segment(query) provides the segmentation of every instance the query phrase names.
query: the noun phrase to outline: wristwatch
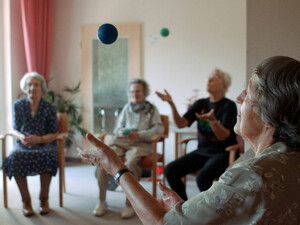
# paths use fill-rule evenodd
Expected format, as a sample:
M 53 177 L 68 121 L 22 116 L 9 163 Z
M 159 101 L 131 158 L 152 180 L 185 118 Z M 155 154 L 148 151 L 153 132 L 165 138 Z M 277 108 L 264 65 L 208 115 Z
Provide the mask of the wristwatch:
M 115 180 L 117 184 L 119 184 L 119 180 L 121 176 L 125 173 L 129 172 L 133 175 L 134 175 L 131 171 L 126 168 L 124 169 L 122 169 L 118 172 L 117 173 L 114 177 Z

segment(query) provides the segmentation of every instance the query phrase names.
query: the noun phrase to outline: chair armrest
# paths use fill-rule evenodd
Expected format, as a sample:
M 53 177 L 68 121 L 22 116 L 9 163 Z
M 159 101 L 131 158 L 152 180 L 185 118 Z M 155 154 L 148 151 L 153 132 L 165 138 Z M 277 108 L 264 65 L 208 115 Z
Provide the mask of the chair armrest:
M 0 155 L 2 155 L 2 159 L 3 161 L 6 157 L 6 137 L 9 136 L 15 137 L 16 136 L 12 133 L 6 133 L 2 135 L 0 135 L 0 141 L 2 142 L 2 146 L 1 150 L 2 154 Z
M 16 136 L 12 133 L 6 133 L 1 135 L 0 136 L 0 140 L 5 140 L 7 136 L 11 136 L 16 138 Z
M 234 144 L 236 145 L 231 145 L 226 148 L 225 150 L 229 152 L 229 166 L 231 166 L 234 162 L 236 159 L 237 150 L 245 144 Z
M 189 138 L 181 140 L 177 143 L 182 144 L 187 144 L 189 141 L 196 140 L 198 139 L 195 137 L 191 138 Z
M 234 144 L 236 145 L 231 145 L 227 147 L 226 148 L 225 150 L 229 152 L 233 152 L 231 151 L 236 152 L 241 146 L 242 148 L 244 144 Z
M 56 140 L 61 140 L 66 136 L 69 134 L 65 133 L 59 133 L 57 137 L 56 136 Z
M 180 156 L 186 155 L 187 147 L 187 146 L 190 141 L 197 140 L 197 139 L 196 137 L 192 137 L 192 138 L 183 139 L 178 142 L 178 144 L 183 144 L 183 148 L 182 146 L 180 153 Z
M 162 141 L 167 137 L 165 135 L 161 134 L 157 135 L 155 135 L 151 138 L 151 142 L 158 142 Z

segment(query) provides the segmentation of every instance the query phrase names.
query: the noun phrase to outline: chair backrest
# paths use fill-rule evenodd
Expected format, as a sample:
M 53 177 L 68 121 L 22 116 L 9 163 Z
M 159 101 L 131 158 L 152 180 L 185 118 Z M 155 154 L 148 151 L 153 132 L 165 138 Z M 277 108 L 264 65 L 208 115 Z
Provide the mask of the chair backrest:
M 61 133 L 68 133 L 68 117 L 66 113 L 57 113 L 58 129 L 60 134 Z
M 160 115 L 162 122 L 164 125 L 164 137 L 167 138 L 169 134 L 169 120 L 167 115 Z

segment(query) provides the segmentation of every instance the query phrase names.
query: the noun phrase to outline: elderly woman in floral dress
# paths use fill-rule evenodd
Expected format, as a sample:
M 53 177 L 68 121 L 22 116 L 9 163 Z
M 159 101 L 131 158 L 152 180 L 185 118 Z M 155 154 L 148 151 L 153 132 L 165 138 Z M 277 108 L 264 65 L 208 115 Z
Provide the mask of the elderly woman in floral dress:
M 58 131 L 56 111 L 56 107 L 42 98 L 46 91 L 46 83 L 43 77 L 39 74 L 35 72 L 31 72 L 25 74 L 20 83 L 21 90 L 28 96 L 15 101 L 13 108 L 13 134 L 17 139 L 12 152 L 3 163 L 3 167 L 9 178 L 14 177 L 19 188 L 21 194 L 23 205 L 23 214 L 26 216 L 32 216 L 34 213 L 31 203 L 31 199 L 28 188 L 26 177 L 39 174 L 41 183 L 39 214 L 47 214 L 50 210 L 48 200 L 48 196 L 51 177 L 56 175 L 57 169 L 57 146 L 56 139 Z

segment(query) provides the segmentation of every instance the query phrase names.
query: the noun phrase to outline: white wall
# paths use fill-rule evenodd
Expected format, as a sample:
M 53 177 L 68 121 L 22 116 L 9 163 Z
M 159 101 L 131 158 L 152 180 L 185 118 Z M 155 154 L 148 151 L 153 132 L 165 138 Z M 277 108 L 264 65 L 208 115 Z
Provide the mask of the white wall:
M 6 113 L 5 115 L 4 100 L 5 100 L 4 95 L 4 71 L 3 66 L 4 68 L 3 55 L 4 51 L 3 50 L 4 44 L 3 46 L 4 29 L 3 24 L 4 10 L 3 3 L 1 0 L 0 5 L 0 10 L 1 14 L 0 19 L 0 113 L 1 117 L 0 124 L 0 134 L 3 134 L 5 131 L 5 118 L 4 120 Z M 0 163 L 2 166 L 2 153 L 0 156 Z M 1 152 L 2 150 L 0 146 Z
M 6 74 L 6 76 L 11 76 L 11 83 L 13 92 L 12 93 L 12 101 L 16 100 L 22 92 L 19 83 L 24 74 L 27 72 L 27 67 L 26 63 L 24 43 L 22 27 L 21 9 L 20 0 L 10 0 L 10 14 L 11 30 L 10 39 L 11 43 L 10 50 L 11 56 L 10 54 L 11 65 L 10 70 L 10 74 Z
M 192 96 L 192 89 L 201 88 L 201 96 L 206 96 L 205 85 L 207 75 L 217 66 L 233 75 L 233 84 L 228 93 L 229 98 L 235 98 L 244 82 L 246 60 L 245 56 L 246 50 L 246 2 L 238 0 L 225 1 L 221 0 L 210 1 L 206 0 L 191 0 L 187 2 L 179 0 L 153 1 L 127 0 L 109 1 L 89 0 L 83 1 L 66 0 L 62 1 L 54 0 L 54 32 L 53 61 L 51 71 L 52 76 L 60 79 L 57 89 L 67 83 L 75 84 L 80 78 L 80 29 L 82 25 L 108 22 L 112 23 L 123 22 L 143 22 L 143 29 L 144 76 L 149 82 L 153 91 L 166 88 L 172 93 L 180 111 L 184 112 L 186 108 L 184 103 L 186 98 Z M 169 108 L 152 94 L 151 98 L 161 109 L 162 113 L 169 113 Z M 159 35 L 161 27 L 168 27 L 171 32 L 169 37 L 164 38 Z M 152 36 L 156 36 L 158 40 L 156 44 L 151 44 Z
M 5 125 L 3 117 L 4 118 L 5 118 L 4 103 L 4 70 L 3 53 L 4 53 L 3 49 L 4 45 L 3 46 L 4 29 L 3 25 L 4 13 L 3 3 L 1 0 L 0 5 L 0 10 L 1 14 L 0 19 L 0 113 L 2 116 L 0 124 L 0 133 L 4 133 L 4 129 Z
M 151 1 L 131 0 L 114 0 L 110 1 L 100 0 L 54 0 L 54 23 L 53 58 L 51 70 L 51 76 L 56 78 L 52 81 L 53 88 L 59 90 L 66 84 L 75 84 L 80 80 L 81 65 L 80 50 L 81 26 L 86 24 L 139 22 L 143 24 L 143 76 L 149 81 L 152 92 L 149 99 L 157 105 L 161 113 L 170 114 L 170 109 L 168 105 L 162 102 L 155 96 L 154 91 L 166 89 L 171 93 L 180 113 L 184 113 L 186 109 L 186 98 L 191 97 L 194 89 L 201 89 L 199 97 L 207 97 L 205 88 L 206 78 L 215 67 L 219 67 L 232 75 L 232 86 L 227 95 L 233 100 L 245 85 L 246 69 L 246 0 L 213 0 L 190 0 L 186 1 L 178 0 Z M 169 160 L 173 160 L 173 140 L 172 134 L 168 141 Z M 171 35 L 165 38 L 161 37 L 159 32 L 162 27 L 168 27 Z M 158 38 L 156 43 L 152 43 L 154 38 Z
M 255 66 L 262 60 L 269 57 L 277 55 L 282 55 L 291 57 L 300 60 L 300 0 L 271 0 L 273 1 L 265 0 L 247 0 L 247 63 L 246 67 L 247 75 L 247 81 L 250 77 Z M 247 143 L 245 149 L 251 148 Z
M 20 89 L 19 82 L 21 78 L 26 71 L 26 67 L 24 47 L 22 31 L 20 7 L 20 0 L 2 0 L 0 8 L 1 13 L 0 26 L 0 45 L 1 49 L 0 58 L 0 107 L 1 122 L 0 129 L 1 134 L 9 130 L 12 126 L 12 105 L 13 101 L 17 99 L 18 95 L 21 93 Z M 12 138 L 7 143 L 7 149 L 12 149 Z
M 27 70 L 25 56 L 24 43 L 23 38 L 21 18 L 20 5 L 20 1 L 16 0 L 4 0 L 1 5 L 3 8 L 3 14 L 1 14 L 3 20 L 1 23 L 1 31 L 4 33 L 1 33 L 1 43 L 3 51 L 1 51 L 1 67 L 0 71 L 1 75 L 1 85 L 3 85 L 3 88 L 0 93 L 4 95 L 1 98 L 0 102 L 2 109 L 6 109 L 3 113 L 5 116 L 5 129 L 11 126 L 11 110 L 13 101 L 17 99 L 17 98 L 21 93 L 19 82 L 22 77 Z
M 253 69 L 258 62 L 265 58 L 276 55 L 281 55 L 288 56 L 300 60 L 300 0 L 271 0 L 273 1 L 265 0 L 248 0 L 247 3 L 247 76 L 250 77 Z

